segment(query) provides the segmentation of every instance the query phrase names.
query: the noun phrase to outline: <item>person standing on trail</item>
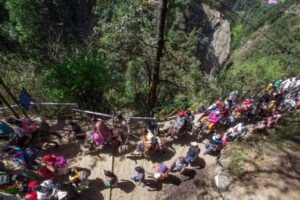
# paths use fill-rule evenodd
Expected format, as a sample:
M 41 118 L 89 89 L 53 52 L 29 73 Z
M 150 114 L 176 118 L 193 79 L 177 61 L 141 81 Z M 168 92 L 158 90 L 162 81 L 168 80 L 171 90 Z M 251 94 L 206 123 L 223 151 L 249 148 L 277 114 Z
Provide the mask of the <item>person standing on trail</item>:
M 143 167 L 144 166 L 138 166 L 140 165 L 136 166 L 134 170 L 135 170 L 132 176 L 131 175 L 131 180 L 133 180 L 133 181 L 138 183 L 139 186 L 144 187 L 145 185 L 145 171 Z
M 116 187 L 118 183 L 118 179 L 116 175 L 112 172 L 108 170 L 104 170 L 105 178 L 104 183 L 106 188 L 109 188 Z
M 189 164 L 197 159 L 200 153 L 200 148 L 198 147 L 198 143 L 196 142 L 191 142 L 191 144 L 190 148 L 189 148 L 185 158 L 184 157 L 184 161 L 188 164 Z

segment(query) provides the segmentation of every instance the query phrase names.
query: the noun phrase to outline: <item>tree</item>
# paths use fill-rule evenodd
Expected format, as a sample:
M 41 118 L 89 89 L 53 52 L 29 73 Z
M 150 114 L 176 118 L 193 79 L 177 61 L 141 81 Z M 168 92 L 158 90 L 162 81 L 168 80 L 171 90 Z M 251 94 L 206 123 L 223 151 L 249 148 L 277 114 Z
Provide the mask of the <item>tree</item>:
M 153 74 L 151 82 L 151 84 L 148 96 L 148 112 L 152 112 L 151 111 L 154 107 L 157 101 L 157 91 L 160 79 L 160 75 L 161 59 L 163 55 L 164 42 L 164 33 L 166 20 L 167 8 L 168 0 L 161 0 L 159 4 L 159 11 L 157 27 L 157 32 L 156 36 L 157 44 L 156 54 L 154 62 Z

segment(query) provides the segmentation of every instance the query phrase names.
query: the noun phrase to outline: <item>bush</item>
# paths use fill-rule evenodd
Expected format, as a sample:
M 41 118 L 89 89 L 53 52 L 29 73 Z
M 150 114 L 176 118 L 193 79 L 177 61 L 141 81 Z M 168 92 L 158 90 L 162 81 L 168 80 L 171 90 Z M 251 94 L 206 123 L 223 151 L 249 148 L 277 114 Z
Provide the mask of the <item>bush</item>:
M 108 110 L 114 106 L 114 102 L 109 101 L 110 94 L 122 89 L 122 80 L 118 73 L 115 72 L 113 67 L 109 66 L 105 61 L 104 57 L 98 54 L 89 54 L 89 55 L 71 59 L 68 59 L 51 65 L 45 70 L 46 76 L 44 84 L 49 88 L 49 92 L 56 101 L 74 101 L 84 108 Z

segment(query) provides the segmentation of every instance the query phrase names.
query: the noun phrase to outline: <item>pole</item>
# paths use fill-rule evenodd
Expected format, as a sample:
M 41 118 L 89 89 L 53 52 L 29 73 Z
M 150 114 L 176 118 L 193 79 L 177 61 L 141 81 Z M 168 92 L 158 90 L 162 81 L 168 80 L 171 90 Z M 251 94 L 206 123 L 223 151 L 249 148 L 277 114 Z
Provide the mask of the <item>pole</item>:
M 12 93 L 9 88 L 4 82 L 2 78 L 0 76 L 0 83 L 3 87 L 5 90 L 9 95 L 15 103 L 16 104 L 17 104 L 22 111 L 25 116 L 29 119 L 30 119 L 30 118 L 22 106 L 21 107 L 17 99 Z
M 2 96 L 1 92 L 0 94 L 0 100 L 10 109 L 14 116 L 18 119 L 21 118 L 19 116 L 15 111 L 10 105 L 8 101 L 7 103 L 7 100 L 3 97 L 5 96 Z

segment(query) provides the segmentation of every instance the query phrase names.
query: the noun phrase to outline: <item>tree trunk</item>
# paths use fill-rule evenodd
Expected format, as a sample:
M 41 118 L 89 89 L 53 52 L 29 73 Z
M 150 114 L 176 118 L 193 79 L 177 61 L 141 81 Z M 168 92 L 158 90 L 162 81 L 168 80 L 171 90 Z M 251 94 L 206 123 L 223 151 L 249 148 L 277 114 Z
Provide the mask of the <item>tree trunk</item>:
M 160 63 L 163 53 L 162 53 L 164 45 L 164 34 L 166 17 L 168 0 L 160 0 L 159 7 L 159 12 L 157 26 L 156 41 L 157 39 L 157 47 L 155 59 L 154 63 L 153 74 L 150 89 L 148 95 L 148 113 L 150 113 L 156 104 L 157 100 L 157 91 L 159 83 L 160 73 Z

